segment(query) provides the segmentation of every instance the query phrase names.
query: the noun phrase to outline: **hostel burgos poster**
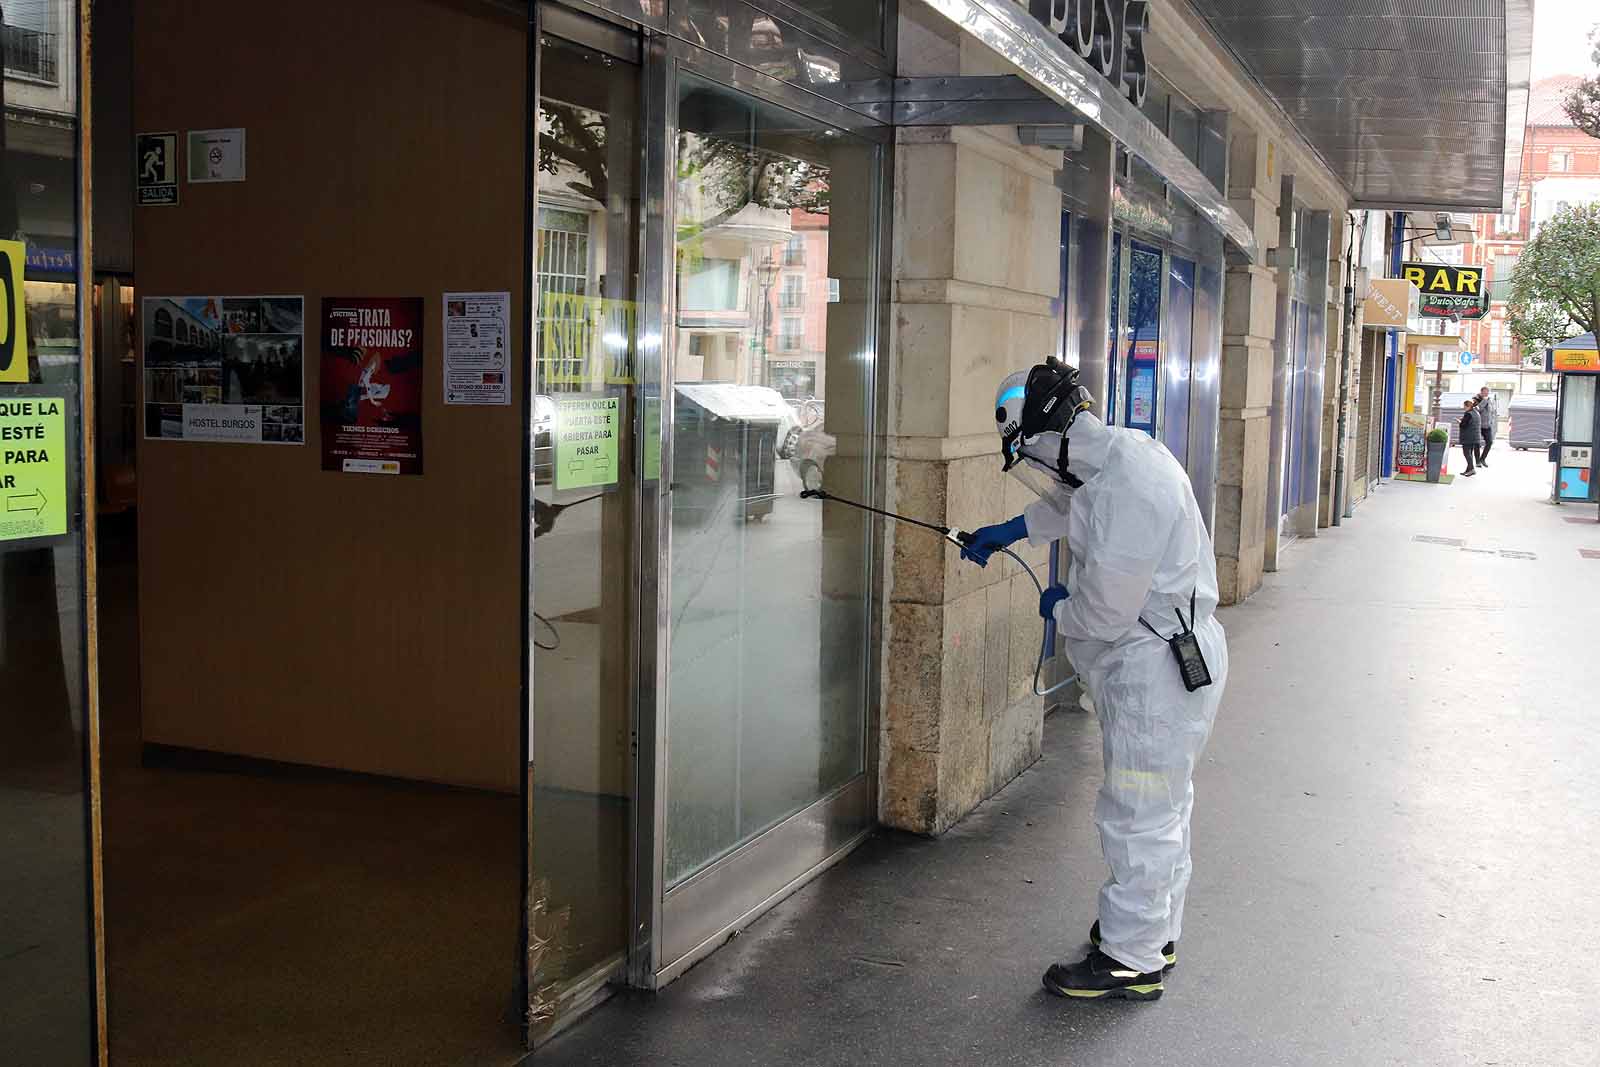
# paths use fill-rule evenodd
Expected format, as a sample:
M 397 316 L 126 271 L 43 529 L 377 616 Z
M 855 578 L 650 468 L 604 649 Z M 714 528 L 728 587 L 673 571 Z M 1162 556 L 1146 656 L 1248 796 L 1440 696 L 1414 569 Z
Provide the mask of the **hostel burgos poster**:
M 331 471 L 385 474 L 423 474 L 422 390 L 423 386 L 423 299 L 419 297 L 371 298 L 322 298 L 321 410 L 322 468 Z

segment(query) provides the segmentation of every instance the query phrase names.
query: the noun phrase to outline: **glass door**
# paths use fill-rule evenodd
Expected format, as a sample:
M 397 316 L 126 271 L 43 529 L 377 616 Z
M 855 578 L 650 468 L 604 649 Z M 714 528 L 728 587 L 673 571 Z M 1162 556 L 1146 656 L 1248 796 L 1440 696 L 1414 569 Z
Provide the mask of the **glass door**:
M 1284 516 L 1292 515 L 1304 502 L 1304 489 L 1308 451 L 1307 430 L 1310 413 L 1307 409 L 1307 395 L 1311 368 L 1309 362 L 1309 309 L 1305 301 L 1295 300 L 1290 304 L 1289 319 L 1290 336 L 1287 374 L 1288 408 L 1285 429 L 1282 504 L 1281 511 Z M 1292 523 L 1284 525 L 1283 536 L 1293 536 L 1297 530 Z
M 77 95 L 70 90 L 80 56 L 76 0 L 35 0 L 5 5 L 6 87 L 49 84 L 38 123 L 7 127 L 36 132 L 0 144 L 0 447 L 0 1060 L 10 1063 L 81 1065 L 96 1063 L 104 1003 L 99 948 L 99 732 L 94 689 L 95 523 L 85 487 L 93 485 L 95 427 L 83 425 L 81 399 L 93 385 L 93 289 L 81 251 L 62 274 L 35 260 L 34 251 L 59 252 L 71 263 L 85 217 L 75 173 L 80 158 Z M 60 94 L 54 91 L 62 68 L 70 73 Z
M 871 500 L 880 143 L 805 112 L 727 86 L 749 76 L 685 48 L 677 65 L 670 419 L 671 490 L 668 511 L 665 736 L 661 876 L 664 893 L 658 976 L 683 967 L 739 921 L 864 832 L 872 822 L 867 770 L 871 524 L 852 510 L 799 497 L 808 485 L 854 500 Z
M 530 855 L 528 958 L 530 1021 L 536 1039 L 620 973 L 628 948 L 631 907 L 630 844 L 634 802 L 631 739 L 635 684 L 638 465 L 636 371 L 640 270 L 640 72 L 634 62 L 546 35 L 540 44 L 537 164 L 536 282 L 533 297 L 531 488 L 530 725 L 529 729 Z
M 1189 465 L 1190 408 L 1193 353 L 1196 268 L 1194 262 L 1174 256 L 1169 258 L 1166 327 L 1168 339 L 1164 363 L 1163 387 L 1164 391 L 1162 441 L 1185 468 Z
M 1160 389 L 1163 270 L 1163 256 L 1160 249 L 1132 240 L 1130 245 L 1122 404 L 1125 426 L 1157 436 Z

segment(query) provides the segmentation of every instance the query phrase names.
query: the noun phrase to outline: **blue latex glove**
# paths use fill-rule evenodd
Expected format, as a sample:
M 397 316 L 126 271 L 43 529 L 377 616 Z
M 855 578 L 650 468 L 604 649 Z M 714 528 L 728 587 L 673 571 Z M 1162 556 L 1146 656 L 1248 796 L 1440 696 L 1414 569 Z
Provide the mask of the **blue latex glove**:
M 1047 587 L 1041 596 L 1039 608 L 1041 617 L 1048 621 L 1054 619 L 1054 611 L 1057 605 L 1068 598 L 1070 594 L 1064 586 L 1058 584 Z
M 973 543 L 961 550 L 961 557 L 984 568 L 993 553 L 1027 537 L 1026 521 L 1024 515 L 1019 515 L 1005 523 L 983 527 L 973 532 Z

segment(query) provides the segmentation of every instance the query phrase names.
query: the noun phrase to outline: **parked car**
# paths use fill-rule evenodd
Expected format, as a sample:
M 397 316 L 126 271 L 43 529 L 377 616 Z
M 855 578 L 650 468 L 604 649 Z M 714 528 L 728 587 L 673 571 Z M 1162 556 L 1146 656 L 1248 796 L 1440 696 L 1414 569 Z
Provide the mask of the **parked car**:
M 1514 396 L 1509 404 L 1510 423 L 1507 438 L 1511 447 L 1519 451 L 1532 449 L 1544 452 L 1556 439 L 1556 398 L 1554 394 L 1524 394 Z

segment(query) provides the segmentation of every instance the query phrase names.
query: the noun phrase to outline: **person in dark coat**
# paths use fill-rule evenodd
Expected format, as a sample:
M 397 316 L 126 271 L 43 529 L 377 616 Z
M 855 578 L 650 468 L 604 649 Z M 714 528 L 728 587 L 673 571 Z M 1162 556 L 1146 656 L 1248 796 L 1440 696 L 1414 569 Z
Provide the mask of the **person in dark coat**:
M 1466 467 L 1462 476 L 1472 476 L 1476 474 L 1475 460 L 1482 443 L 1480 418 L 1475 398 L 1463 401 L 1463 412 L 1458 424 L 1459 430 L 1458 439 L 1466 458 Z

